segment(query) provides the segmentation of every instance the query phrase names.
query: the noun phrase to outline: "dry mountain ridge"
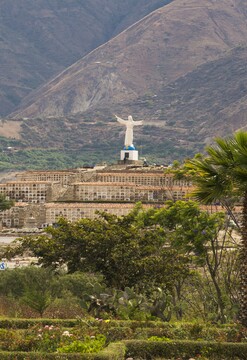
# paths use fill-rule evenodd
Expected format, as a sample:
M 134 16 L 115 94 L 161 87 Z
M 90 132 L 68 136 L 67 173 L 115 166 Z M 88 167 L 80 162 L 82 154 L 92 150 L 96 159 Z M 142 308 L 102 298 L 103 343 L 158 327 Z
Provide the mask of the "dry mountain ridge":
M 172 0 L 92 0 L 88 1 L 74 0 L 67 1 L 57 0 L 1 0 L 0 7 L 0 116 L 6 115 L 14 110 L 22 98 L 52 77 L 101 44 L 107 41 L 115 35 L 155 9 L 170 2 Z
M 246 44 L 247 24 L 247 5 L 245 1 L 237 0 L 224 0 L 220 1 L 206 0 L 176 0 L 153 12 L 108 42 L 84 57 L 24 100 L 20 109 L 14 113 L 14 117 L 61 116 L 80 112 L 106 105 L 110 107 L 119 103 L 131 101 L 136 98 L 150 92 L 155 93 L 168 84 L 192 71 L 201 65 L 224 56 L 226 52 L 240 44 Z
M 111 107 L 105 106 L 99 107 L 96 111 L 92 110 L 64 117 L 54 117 L 43 119 L 39 118 L 26 120 L 22 125 L 22 136 L 27 147 L 35 148 L 50 148 L 55 147 L 63 151 L 73 151 L 80 154 L 83 159 L 90 161 L 90 154 L 94 154 L 99 160 L 112 159 L 117 160 L 120 148 L 124 138 L 124 129 L 118 125 L 111 113 L 125 113 L 140 114 L 136 119 L 146 119 L 144 126 L 137 128 L 135 132 L 135 142 L 141 154 L 148 159 L 154 159 L 159 162 L 169 162 L 175 159 L 181 159 L 203 150 L 206 144 L 214 137 L 228 134 L 242 127 L 247 127 L 247 69 L 246 65 L 247 59 L 247 47 L 239 46 L 226 53 L 225 56 L 202 65 L 191 72 L 170 83 L 155 94 L 147 94 L 132 101 L 119 103 Z
M 226 135 L 239 128 L 246 127 L 247 101 L 247 39 L 247 5 L 245 1 L 237 0 L 212 1 L 208 0 L 174 0 L 173 2 L 147 16 L 67 69 L 61 74 L 41 88 L 23 102 L 23 108 L 16 112 L 11 124 L 21 124 L 20 139 L 17 145 L 27 149 L 29 160 L 31 152 L 38 151 L 44 165 L 44 154 L 48 154 L 50 167 L 62 167 L 50 149 L 58 149 L 59 153 L 67 157 L 67 164 L 95 163 L 101 160 L 117 160 L 124 137 L 124 129 L 117 124 L 113 114 L 118 114 L 123 117 L 132 114 L 136 120 L 144 119 L 144 125 L 136 130 L 134 140 L 142 156 L 146 157 L 149 161 L 168 162 L 190 156 L 199 151 L 216 136 Z M 31 118 L 25 120 L 17 120 L 23 116 Z M 17 161 L 12 154 L 11 163 Z

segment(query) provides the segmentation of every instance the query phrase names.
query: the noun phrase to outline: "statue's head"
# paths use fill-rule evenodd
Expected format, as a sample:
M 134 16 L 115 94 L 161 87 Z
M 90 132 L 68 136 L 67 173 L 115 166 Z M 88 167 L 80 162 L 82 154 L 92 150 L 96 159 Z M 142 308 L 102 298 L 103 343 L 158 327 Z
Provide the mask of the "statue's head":
M 128 117 L 128 120 L 133 122 L 133 118 L 130 114 Z

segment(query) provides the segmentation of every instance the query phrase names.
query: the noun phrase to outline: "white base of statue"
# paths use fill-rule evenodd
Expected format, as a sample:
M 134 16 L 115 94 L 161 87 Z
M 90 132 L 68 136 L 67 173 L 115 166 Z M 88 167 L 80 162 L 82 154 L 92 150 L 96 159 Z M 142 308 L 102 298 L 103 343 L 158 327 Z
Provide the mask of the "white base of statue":
M 126 160 L 134 161 L 138 161 L 138 151 L 136 150 L 121 150 L 120 160 L 121 159 L 123 161 L 128 161 Z

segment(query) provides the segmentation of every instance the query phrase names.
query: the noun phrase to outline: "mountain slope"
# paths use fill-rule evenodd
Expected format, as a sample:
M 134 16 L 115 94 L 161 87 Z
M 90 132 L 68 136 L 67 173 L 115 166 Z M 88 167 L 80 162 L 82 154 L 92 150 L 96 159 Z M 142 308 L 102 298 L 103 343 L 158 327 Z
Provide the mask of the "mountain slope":
M 198 66 L 223 56 L 225 52 L 240 44 L 247 44 L 246 36 L 247 32 L 247 5 L 245 1 L 227 0 L 218 1 L 210 0 L 176 0 L 171 3 L 153 12 L 105 44 L 93 51 L 71 66 L 38 90 L 34 92 L 22 102 L 20 109 L 14 113 L 15 117 L 56 116 L 61 116 L 84 111 L 106 105 L 111 106 L 118 103 L 131 101 L 136 98 L 150 92 L 155 93 L 171 82 L 197 68 Z
M 146 157 L 150 161 L 166 163 L 189 156 L 202 151 L 206 145 L 216 136 L 225 136 L 240 128 L 247 128 L 247 47 L 239 46 L 225 53 L 225 56 L 202 65 L 194 70 L 163 87 L 155 95 L 150 93 L 131 101 L 119 103 L 110 108 L 106 105 L 86 112 L 59 118 L 54 117 L 23 120 L 9 120 L 5 122 L 6 126 L 0 126 L 0 135 L 6 135 L 6 127 L 17 139 L 18 131 L 22 138 L 7 145 L 18 147 L 18 151 L 8 156 L 5 161 L 9 161 L 11 166 L 48 167 L 56 168 L 69 167 L 85 163 L 93 163 L 104 160 L 117 162 L 124 139 L 124 128 L 118 125 L 113 114 L 133 114 L 135 120 L 144 119 L 144 125 L 134 130 L 134 143 L 140 151 L 140 155 Z
M 80 166 L 84 163 L 95 163 L 101 160 L 117 161 L 124 139 L 124 128 L 117 124 L 114 114 L 124 117 L 132 113 L 135 120 L 144 120 L 144 125 L 135 129 L 134 142 L 141 155 L 146 157 L 148 161 L 167 163 L 175 159 L 181 159 L 203 150 L 206 144 L 210 143 L 215 136 L 224 136 L 242 127 L 246 129 L 247 119 L 247 60 L 246 27 L 247 5 L 245 1 L 228 1 L 176 0 L 174 2 L 156 11 L 132 26 L 112 40 L 86 56 L 36 92 L 26 102 L 26 107 L 17 114 L 15 119 L 5 121 L 0 127 L 0 136 L 7 136 L 12 133 L 15 139 L 4 140 L 5 148 L 10 146 L 16 149 L 13 153 L 3 153 L 0 168 L 56 168 Z M 18 120 L 18 116 L 38 115 L 55 114 L 55 116 L 43 116 Z M 169 36 L 165 36 L 169 29 Z
M 1 0 L 0 7 L 0 115 L 5 115 L 13 111 L 23 97 L 53 76 L 92 50 L 155 9 L 171 1 L 172 0 L 92 0 L 88 1 L 72 0 L 68 1 L 62 0 Z

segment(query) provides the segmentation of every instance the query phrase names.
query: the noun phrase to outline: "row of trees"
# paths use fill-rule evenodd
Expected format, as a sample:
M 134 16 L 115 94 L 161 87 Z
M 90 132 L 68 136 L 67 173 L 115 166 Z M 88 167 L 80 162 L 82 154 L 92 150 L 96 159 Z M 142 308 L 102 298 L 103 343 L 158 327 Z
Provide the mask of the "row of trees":
M 213 214 L 200 210 L 199 205 L 192 201 L 169 201 L 164 208 L 144 210 L 138 203 L 134 210 L 126 216 L 120 217 L 106 213 L 99 213 L 97 219 L 85 219 L 72 223 L 64 219 L 60 219 L 56 228 L 48 227 L 44 235 L 28 236 L 18 240 L 15 247 L 9 247 L 2 256 L 9 258 L 19 255 L 28 254 L 37 257 L 39 265 L 60 274 L 62 268 L 69 275 L 83 273 L 101 275 L 103 282 L 87 296 L 87 310 L 97 315 L 104 310 L 117 314 L 120 304 L 134 310 L 144 309 L 151 315 L 168 322 L 172 316 L 180 320 L 185 315 L 194 312 L 201 318 L 224 322 L 235 316 L 237 305 L 237 270 L 236 261 L 238 249 L 232 238 L 233 229 L 228 226 L 224 214 L 218 213 Z M 39 299 L 43 290 L 39 294 L 25 291 L 25 299 Z M 85 299 L 85 294 L 82 290 L 80 295 L 76 292 L 81 302 Z M 40 315 L 44 311 L 41 306 Z

